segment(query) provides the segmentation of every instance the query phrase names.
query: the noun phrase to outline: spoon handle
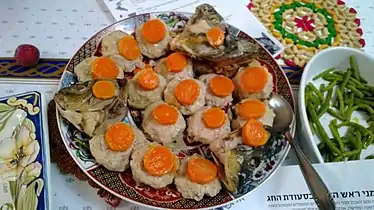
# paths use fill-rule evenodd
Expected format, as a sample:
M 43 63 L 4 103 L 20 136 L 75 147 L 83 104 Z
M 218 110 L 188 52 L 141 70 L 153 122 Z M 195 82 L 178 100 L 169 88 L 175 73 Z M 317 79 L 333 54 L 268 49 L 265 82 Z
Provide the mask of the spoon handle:
M 294 148 L 299 164 L 301 170 L 305 180 L 311 193 L 315 199 L 315 201 L 320 210 L 335 210 L 336 208 L 335 203 L 332 198 L 330 194 L 328 189 L 321 178 L 315 170 L 305 155 L 300 148 L 297 142 L 295 142 L 292 136 L 289 131 L 284 134 L 286 138 L 290 143 L 293 148 Z

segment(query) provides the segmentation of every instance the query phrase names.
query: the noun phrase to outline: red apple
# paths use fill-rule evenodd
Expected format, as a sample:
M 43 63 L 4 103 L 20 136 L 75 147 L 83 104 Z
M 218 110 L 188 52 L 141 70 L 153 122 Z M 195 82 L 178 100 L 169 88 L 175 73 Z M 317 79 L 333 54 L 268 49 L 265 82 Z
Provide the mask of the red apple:
M 18 46 L 15 52 L 15 55 L 16 63 L 21 65 L 23 66 L 30 67 L 34 66 L 38 63 L 40 55 L 40 53 L 37 47 L 34 46 L 29 44 L 24 44 Z

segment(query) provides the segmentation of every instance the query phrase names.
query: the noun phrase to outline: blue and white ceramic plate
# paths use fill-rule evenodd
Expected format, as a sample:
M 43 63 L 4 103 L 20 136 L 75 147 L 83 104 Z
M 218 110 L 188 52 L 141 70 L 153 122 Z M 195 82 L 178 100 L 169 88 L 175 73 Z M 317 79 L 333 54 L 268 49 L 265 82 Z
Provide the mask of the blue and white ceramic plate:
M 36 92 L 27 92 L 27 93 L 0 98 L 0 210 L 44 210 L 50 209 L 49 194 L 49 169 L 50 165 L 49 152 L 49 145 L 45 137 L 48 132 L 42 110 L 46 107 L 44 102 L 40 93 Z

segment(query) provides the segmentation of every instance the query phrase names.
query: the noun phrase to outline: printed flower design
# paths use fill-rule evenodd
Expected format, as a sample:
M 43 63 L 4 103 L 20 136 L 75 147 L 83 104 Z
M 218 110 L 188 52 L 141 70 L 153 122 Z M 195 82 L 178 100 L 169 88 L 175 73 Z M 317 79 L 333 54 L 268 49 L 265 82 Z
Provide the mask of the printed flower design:
M 27 173 L 31 173 L 30 174 L 36 177 L 40 175 L 41 166 L 40 163 L 32 163 L 35 161 L 40 149 L 39 143 L 35 139 L 35 134 L 30 131 L 31 130 L 24 125 L 21 125 L 17 134 L 13 134 L 13 136 L 4 140 L 0 142 L 0 179 L 9 181 L 13 181 L 17 179 L 20 175 L 25 168 Z M 12 123 L 6 124 L 8 125 Z

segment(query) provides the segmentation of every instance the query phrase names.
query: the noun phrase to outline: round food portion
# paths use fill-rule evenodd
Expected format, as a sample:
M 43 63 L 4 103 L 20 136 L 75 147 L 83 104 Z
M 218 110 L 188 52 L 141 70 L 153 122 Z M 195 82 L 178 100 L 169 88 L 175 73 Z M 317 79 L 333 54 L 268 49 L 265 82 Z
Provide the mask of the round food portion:
M 127 85 L 128 97 L 128 101 L 129 105 L 137 109 L 144 109 L 148 106 L 154 102 L 162 100 L 163 92 L 166 86 L 166 80 L 160 75 L 156 73 L 150 69 L 145 69 L 140 71 L 134 75 L 135 76 L 128 81 Z
M 112 59 L 105 57 L 98 57 L 94 56 L 85 59 L 77 65 L 74 69 L 74 73 L 77 77 L 79 82 L 84 82 L 99 78 L 104 79 L 123 79 L 124 75 L 122 71 L 120 71 L 120 67 L 117 65 L 115 65 L 115 63 Z
M 242 133 L 243 143 L 248 146 L 254 147 L 258 147 L 264 145 L 267 141 L 269 139 L 269 135 L 264 126 L 261 122 L 255 119 L 249 119 L 244 125 L 242 128 Z
M 236 95 L 241 99 L 249 98 L 264 99 L 268 99 L 272 91 L 274 85 L 273 83 L 273 79 L 272 75 L 268 72 L 267 68 L 263 66 L 257 61 L 253 61 L 248 67 L 243 67 L 239 69 L 233 80 L 236 88 Z
M 188 136 L 187 138 L 189 142 L 200 142 L 204 144 L 210 144 L 220 139 L 224 138 L 229 134 L 231 130 L 230 125 L 230 121 L 226 113 L 222 110 L 218 108 L 205 107 L 198 111 L 188 118 L 187 121 L 188 126 L 187 129 Z
M 206 195 L 213 197 L 219 193 L 222 187 L 220 182 L 217 176 L 217 169 L 213 163 L 206 159 L 200 156 L 195 155 L 185 159 L 182 163 L 179 171 L 175 179 L 175 183 L 177 190 L 181 193 L 184 198 L 193 199 L 199 201 Z M 196 181 L 191 181 L 190 177 L 195 177 L 191 179 Z M 202 182 L 204 183 L 197 183 Z
M 158 58 L 166 54 L 169 47 L 169 43 L 172 38 L 169 33 L 170 33 L 168 26 L 160 19 L 156 18 L 157 19 L 151 19 L 146 22 L 138 27 L 135 32 L 137 42 L 138 41 L 141 53 L 151 59 Z
M 234 85 L 232 81 L 232 80 L 227 77 L 220 75 L 211 73 L 209 74 L 205 74 L 200 76 L 199 79 L 201 81 L 206 85 L 206 95 L 205 99 L 208 106 L 214 106 L 223 108 L 224 107 L 230 104 L 233 100 L 232 93 L 234 90 Z
M 111 32 L 104 36 L 101 41 L 101 46 L 100 51 L 103 56 L 107 56 L 114 60 L 121 70 L 126 72 L 130 72 L 134 70 L 138 66 L 142 66 L 142 57 L 139 46 L 137 42 L 134 37 L 120 30 L 115 31 Z
M 206 87 L 201 81 L 191 78 L 184 79 L 176 78 L 169 82 L 164 92 L 165 102 L 175 106 L 179 109 L 182 114 L 186 115 L 190 115 L 197 111 L 203 107 L 205 103 Z
M 207 39 L 209 44 L 214 47 L 218 47 L 223 44 L 225 36 L 224 32 L 221 28 L 217 27 L 212 27 L 207 31 L 206 36 Z
M 95 97 L 99 99 L 103 99 L 104 100 L 112 98 L 116 95 L 118 94 L 118 87 L 115 86 L 118 85 L 109 80 L 100 80 L 96 82 L 95 83 L 92 87 L 92 92 Z
M 167 153 L 171 151 L 166 152 L 168 149 L 164 147 L 157 143 L 153 142 L 154 143 L 146 143 L 136 146 L 131 156 L 130 164 L 132 172 L 133 177 L 137 184 L 143 183 L 157 189 L 163 188 L 172 183 L 176 174 L 176 171 L 179 167 L 179 161 L 177 157 L 173 154 L 171 155 Z M 151 175 L 148 171 L 154 172 L 155 176 Z M 166 170 L 170 172 L 165 173 Z M 162 160 L 166 160 L 165 162 Z
M 194 75 L 192 61 L 191 59 L 184 55 L 176 52 L 171 54 L 166 58 L 162 58 L 156 65 L 154 70 L 163 76 L 169 81 L 175 78 L 181 78 L 179 79 L 188 78 L 193 78 Z
M 93 137 L 89 142 L 90 150 L 97 163 L 101 164 L 106 168 L 111 171 L 117 171 L 121 172 L 126 170 L 129 165 L 129 159 L 134 146 L 141 143 L 147 142 L 146 138 L 142 132 L 138 129 L 128 124 L 122 123 L 126 126 L 130 127 L 133 133 L 133 139 L 131 145 L 130 142 L 132 141 L 125 141 L 121 138 L 114 139 L 114 140 L 110 138 L 116 138 L 117 131 L 121 136 L 123 132 L 121 128 L 117 129 L 107 129 L 105 134 L 100 134 Z M 106 143 L 109 141 L 113 147 L 121 150 L 112 150 L 110 146 Z M 109 131 L 109 139 L 108 136 L 108 130 Z M 120 143 L 117 145 L 115 144 Z
M 186 127 L 186 123 L 182 115 L 177 108 L 162 101 L 158 101 L 148 106 L 144 111 L 143 116 L 142 127 L 144 131 L 150 139 L 157 142 L 163 144 L 167 144 L 179 140 L 183 140 L 183 133 Z
M 237 118 L 233 119 L 232 122 L 232 127 L 235 129 L 242 126 L 250 119 L 256 119 L 262 123 L 269 126 L 273 126 L 275 115 L 274 111 L 270 108 L 267 100 L 263 101 L 261 101 L 257 99 L 246 99 L 235 105 L 234 110 L 236 114 Z

